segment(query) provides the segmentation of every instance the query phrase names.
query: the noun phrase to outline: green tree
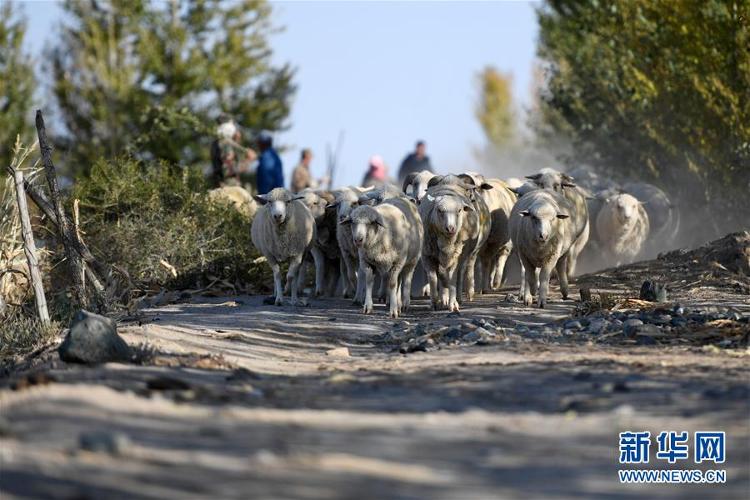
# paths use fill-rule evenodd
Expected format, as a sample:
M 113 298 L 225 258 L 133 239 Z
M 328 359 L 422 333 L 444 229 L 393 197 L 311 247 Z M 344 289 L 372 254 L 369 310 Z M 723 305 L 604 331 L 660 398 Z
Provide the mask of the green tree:
M 475 110 L 475 115 L 481 126 L 490 144 L 496 148 L 501 149 L 513 142 L 517 134 L 516 114 L 512 99 L 512 75 L 500 73 L 495 67 L 487 66 L 479 75 L 480 97 Z
M 543 100 L 548 124 L 571 139 L 575 147 L 575 160 L 588 162 L 616 175 L 641 178 L 653 182 L 686 199 L 717 207 L 716 217 L 747 216 L 747 191 L 750 186 L 750 2 L 734 0 L 688 0 L 680 2 L 653 2 L 649 0 L 624 0 L 612 2 L 593 0 L 548 0 L 538 11 L 540 27 L 539 55 L 548 63 L 547 92 Z
M 50 53 L 54 72 L 54 92 L 67 133 L 58 145 L 69 154 L 68 162 L 78 172 L 86 172 L 99 156 L 112 157 L 127 151 L 141 158 L 165 160 L 173 164 L 191 165 L 207 160 L 212 120 L 222 112 L 227 112 L 253 133 L 261 129 L 278 130 L 285 128 L 294 89 L 292 68 L 272 66 L 268 36 L 273 33 L 270 5 L 261 0 L 242 0 L 231 2 L 208 0 L 171 1 L 166 3 L 143 0 L 69 1 L 64 4 L 69 20 L 62 28 L 61 43 Z
M 9 165 L 17 134 L 23 134 L 29 131 L 30 117 L 33 112 L 33 94 L 35 82 L 33 69 L 28 55 L 24 53 L 22 46 L 26 28 L 26 22 L 12 3 L 7 1 L 0 3 L 0 161 L 4 165 Z

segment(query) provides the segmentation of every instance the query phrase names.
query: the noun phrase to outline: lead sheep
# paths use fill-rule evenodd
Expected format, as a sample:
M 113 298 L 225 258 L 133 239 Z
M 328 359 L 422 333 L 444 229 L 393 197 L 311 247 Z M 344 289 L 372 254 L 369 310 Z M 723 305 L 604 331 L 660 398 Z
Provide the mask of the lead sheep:
M 538 303 L 540 308 L 544 308 L 547 301 L 550 275 L 553 269 L 557 270 L 563 300 L 568 298 L 568 256 L 574 244 L 574 234 L 572 221 L 570 217 L 571 205 L 560 193 L 547 190 L 537 190 L 526 194 L 518 200 L 511 213 L 510 222 L 511 237 L 522 264 L 522 290 L 524 305 L 532 305 L 532 295 L 536 294 L 538 286 Z M 536 277 L 536 269 L 540 269 L 538 285 Z
M 363 311 L 367 315 L 373 311 L 372 289 L 374 282 L 374 273 L 378 272 L 385 280 L 389 301 L 389 310 L 391 318 L 397 318 L 402 310 L 408 309 L 410 301 L 411 280 L 422 251 L 422 227 L 421 220 L 413 204 L 407 199 L 399 197 L 388 199 L 376 206 L 361 206 L 353 210 L 350 216 L 341 221 L 341 225 L 350 226 L 353 242 L 358 250 L 359 264 L 365 283 L 365 297 Z
M 253 196 L 261 206 L 252 222 L 251 235 L 253 244 L 267 260 L 273 272 L 275 292 L 275 305 L 281 305 L 283 301 L 284 289 L 282 285 L 280 264 L 288 261 L 287 287 L 291 289 L 291 301 L 293 305 L 298 305 L 298 273 L 303 259 L 308 252 L 312 252 L 316 260 L 322 258 L 319 252 L 312 244 L 315 234 L 315 221 L 308 208 L 296 197 L 285 188 L 275 188 L 267 194 Z
M 573 231 L 573 245 L 568 255 L 567 272 L 568 279 L 574 275 L 578 258 L 589 239 L 590 225 L 587 201 L 587 194 L 574 183 L 574 179 L 568 175 L 547 167 L 537 174 L 526 177 L 531 180 L 540 188 L 550 190 L 562 194 L 571 206 L 570 215 Z
M 352 241 L 350 225 L 342 225 L 340 222 L 348 217 L 353 209 L 359 207 L 359 197 L 369 190 L 355 187 L 344 187 L 333 191 L 335 201 L 328 206 L 335 209 L 339 223 L 336 229 L 336 238 L 340 247 L 342 265 L 341 270 L 344 277 L 344 288 L 343 293 L 345 297 L 353 295 L 355 304 L 361 304 L 364 299 L 364 283 L 358 279 L 358 252 Z
M 641 203 L 636 198 L 629 194 L 619 194 L 606 199 L 598 214 L 596 221 L 597 234 L 602 248 L 610 262 L 614 262 L 617 267 L 622 263 L 631 263 L 642 250 L 649 232 L 649 218 Z

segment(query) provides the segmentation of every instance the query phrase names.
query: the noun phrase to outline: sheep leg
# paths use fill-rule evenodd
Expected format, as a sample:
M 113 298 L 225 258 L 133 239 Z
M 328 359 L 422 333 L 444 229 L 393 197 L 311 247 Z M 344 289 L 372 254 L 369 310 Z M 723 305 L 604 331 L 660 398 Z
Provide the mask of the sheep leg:
M 351 269 L 356 270 L 354 274 L 356 285 L 356 292 L 353 301 L 354 305 L 358 305 L 363 304 L 365 293 L 365 277 L 361 262 L 359 262 L 355 259 L 353 259 Z
M 555 265 L 554 261 L 550 263 L 546 263 L 541 269 L 539 288 L 539 292 L 538 303 L 540 308 L 544 308 L 546 305 L 549 288 L 549 284 L 550 276 Z
M 568 276 L 567 269 L 568 261 L 567 254 L 558 259 L 556 266 L 557 273 L 563 300 L 568 300 Z
M 342 255 L 339 261 L 340 275 L 342 279 L 342 296 L 346 299 L 350 294 L 350 287 L 349 273 L 348 268 L 346 263 L 346 259 L 344 255 Z
M 298 274 L 297 280 L 297 284 L 298 290 L 304 290 L 305 286 L 305 281 L 307 269 L 308 262 L 308 258 L 303 258 L 300 267 Z M 290 293 L 290 288 L 289 284 L 285 284 L 284 294 Z
M 590 229 L 589 223 L 587 222 L 582 232 L 573 244 L 572 248 L 569 250 L 567 258 L 567 266 L 568 278 L 572 278 L 575 272 L 577 263 L 577 259 L 588 241 Z
M 461 274 L 459 270 L 460 266 L 455 266 L 448 270 L 448 307 L 451 312 L 456 312 L 460 310 L 458 298 L 458 292 L 459 294 L 461 285 L 459 275 Z
M 500 253 L 497 257 L 495 271 L 492 284 L 492 289 L 499 290 L 502 286 L 504 275 L 504 270 L 506 263 L 511 251 L 510 245 L 507 245 L 500 249 Z
M 522 293 L 524 305 L 530 306 L 533 300 L 532 295 L 532 289 L 536 287 L 534 286 L 535 276 L 535 269 L 531 262 L 522 258 L 521 271 L 522 269 L 522 279 L 525 278 L 525 288 L 522 283 Z
M 431 303 L 433 310 L 438 310 L 440 306 L 440 300 L 438 292 L 438 278 L 436 270 L 432 269 L 428 269 L 427 274 L 429 283 L 429 287 Z
M 269 263 L 272 269 L 274 279 L 275 295 L 275 305 L 279 306 L 282 305 L 283 299 L 283 287 L 281 277 L 281 271 L 279 263 L 274 260 L 269 259 Z
M 400 301 L 398 296 L 399 290 L 398 286 L 399 282 L 398 277 L 400 273 L 400 269 L 393 269 L 384 277 L 383 281 L 385 282 L 387 276 L 387 287 L 390 303 L 390 318 L 398 318 L 399 314 L 399 303 Z
M 373 311 L 372 290 L 374 283 L 374 276 L 373 269 L 369 266 L 365 265 L 360 267 L 360 273 L 364 279 L 360 280 L 364 282 L 365 293 L 363 311 L 364 314 L 371 314 Z
M 473 301 L 475 293 L 475 267 L 477 259 L 477 255 L 475 254 L 469 258 L 468 265 L 464 268 L 465 278 L 465 282 L 467 290 L 467 297 L 469 301 Z
M 414 272 L 415 272 L 416 264 L 405 266 L 402 272 L 401 287 L 402 307 L 402 311 L 407 312 L 410 307 L 410 303 L 411 293 L 410 293 Z
M 315 269 L 315 289 L 314 296 L 319 297 L 323 295 L 324 291 L 324 282 L 325 274 L 324 270 L 325 266 L 325 259 L 321 251 L 316 245 L 311 248 L 311 253 L 314 261 Z
M 301 265 L 302 260 L 302 256 L 296 256 L 290 260 L 289 269 L 287 275 L 287 286 L 291 286 L 291 304 L 296 306 L 299 302 L 298 301 L 298 275 Z

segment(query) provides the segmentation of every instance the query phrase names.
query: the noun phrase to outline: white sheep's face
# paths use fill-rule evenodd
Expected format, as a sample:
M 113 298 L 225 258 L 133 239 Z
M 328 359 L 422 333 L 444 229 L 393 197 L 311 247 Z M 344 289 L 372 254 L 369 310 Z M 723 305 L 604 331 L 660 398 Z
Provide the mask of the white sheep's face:
M 254 196 L 255 200 L 262 205 L 266 206 L 274 223 L 280 225 L 287 221 L 287 217 L 289 204 L 298 199 L 302 199 L 302 197 L 293 197 L 289 192 L 282 188 L 276 188 L 267 194 Z
M 425 196 L 428 188 L 427 183 L 428 185 L 429 180 L 423 176 L 416 179 L 414 184 L 412 186 L 412 193 L 414 197 L 417 201 L 421 201 Z
M 356 247 L 363 247 L 366 243 L 375 239 L 377 232 L 383 225 L 382 217 L 376 211 L 369 207 L 363 207 L 352 212 L 351 216 L 344 218 L 340 224 L 351 225 L 352 237 L 352 241 Z
M 614 204 L 618 219 L 622 222 L 628 222 L 634 218 L 637 211 L 637 207 L 639 203 L 632 195 L 623 194 L 616 197 L 612 202 Z
M 533 207 L 529 210 L 522 211 L 521 216 L 525 217 L 529 220 L 533 236 L 536 241 L 543 244 L 549 240 L 557 220 L 568 218 L 567 214 L 558 213 L 553 206 L 546 204 L 538 207 Z
M 337 210 L 338 218 L 340 222 L 349 216 L 353 210 L 359 206 L 359 202 L 357 198 L 343 197 L 337 201 Z
M 323 198 L 317 194 L 313 192 L 308 192 L 303 194 L 304 198 L 303 201 L 308 208 L 315 219 L 318 219 L 324 216 L 326 211 L 327 201 Z
M 467 204 L 460 198 L 453 196 L 440 196 L 435 199 L 435 209 L 434 211 L 437 223 L 444 233 L 452 236 L 456 234 L 460 231 L 465 218 L 465 213 L 474 210 L 471 206 Z

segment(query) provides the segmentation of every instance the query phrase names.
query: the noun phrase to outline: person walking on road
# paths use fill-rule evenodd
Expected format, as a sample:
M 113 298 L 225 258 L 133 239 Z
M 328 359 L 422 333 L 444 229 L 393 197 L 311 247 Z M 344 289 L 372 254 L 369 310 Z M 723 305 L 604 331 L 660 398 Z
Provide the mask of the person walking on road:
M 401 163 L 398 175 L 399 181 L 399 185 L 403 183 L 405 178 L 411 173 L 417 173 L 426 170 L 434 173 L 429 157 L 426 154 L 426 145 L 424 141 L 420 140 L 416 143 L 415 151 L 407 155 L 405 159 Z
M 284 186 L 283 169 L 281 160 L 277 152 L 273 147 L 271 134 L 267 132 L 260 132 L 257 142 L 260 153 L 257 169 L 257 188 L 258 194 L 266 194 L 270 191 L 275 188 Z

